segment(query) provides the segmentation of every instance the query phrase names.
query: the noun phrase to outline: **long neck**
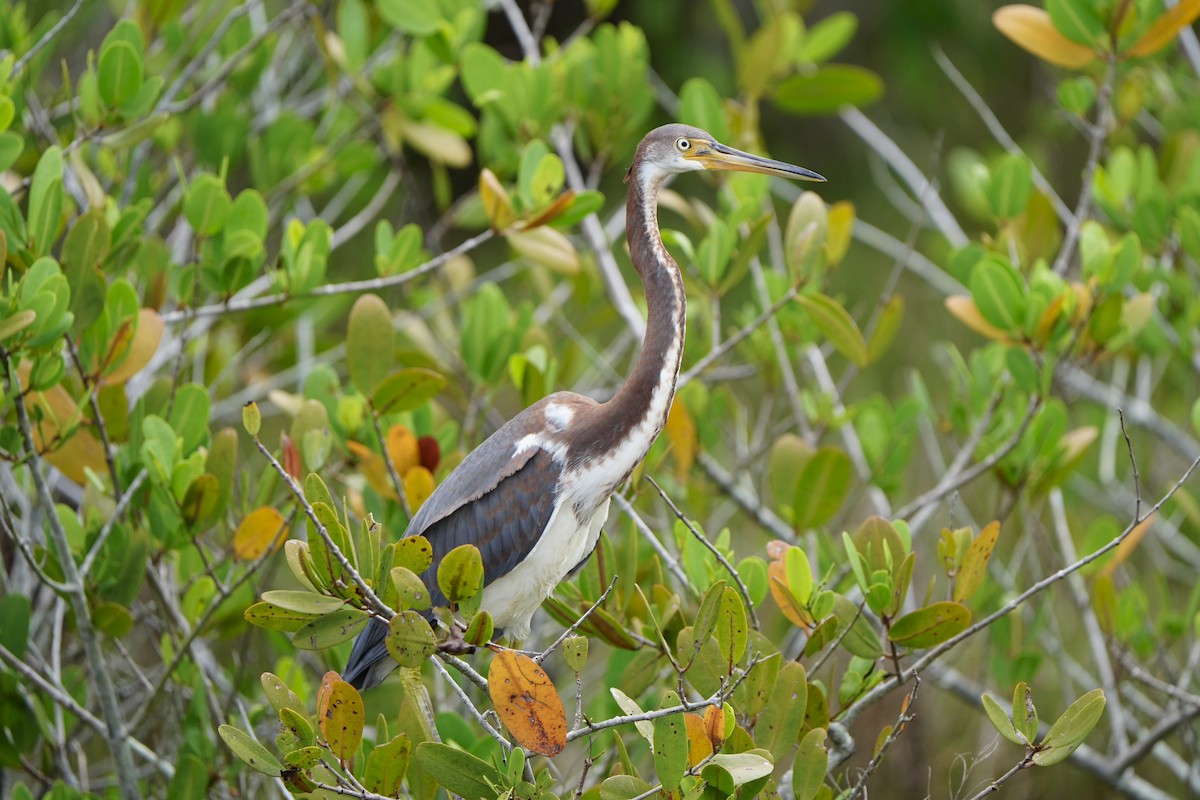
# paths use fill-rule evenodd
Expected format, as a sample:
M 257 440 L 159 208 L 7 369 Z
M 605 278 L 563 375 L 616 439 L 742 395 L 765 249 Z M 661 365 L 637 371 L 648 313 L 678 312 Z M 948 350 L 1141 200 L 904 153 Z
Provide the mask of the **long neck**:
M 664 425 L 674 393 L 681 362 L 685 331 L 685 295 L 679 268 L 662 244 L 658 229 L 657 196 L 662 182 L 636 169 L 629 179 L 626 224 L 632 262 L 640 274 L 647 301 L 647 326 L 642 349 L 631 374 L 615 395 L 597 409 L 579 454 L 599 457 L 619 453 L 621 459 L 628 462 L 625 475 L 641 461 Z

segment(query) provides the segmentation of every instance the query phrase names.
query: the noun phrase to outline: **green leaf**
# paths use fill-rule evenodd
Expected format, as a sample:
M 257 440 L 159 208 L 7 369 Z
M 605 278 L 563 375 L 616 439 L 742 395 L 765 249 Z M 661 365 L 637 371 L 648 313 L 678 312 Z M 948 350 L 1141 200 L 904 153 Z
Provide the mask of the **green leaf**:
M 677 117 L 680 122 L 701 128 L 709 132 L 719 141 L 729 141 L 730 135 L 726 115 L 722 107 L 722 98 L 713 86 L 705 78 L 689 78 L 683 85 L 680 91 L 680 105 Z
M 270 777 L 278 777 L 283 773 L 284 767 L 266 748 L 249 734 L 233 726 L 223 723 L 218 730 L 221 737 L 225 743 L 236 756 L 253 769 Z
M 1032 761 L 1041 766 L 1049 766 L 1060 762 L 1075 751 L 1099 721 L 1107 701 L 1102 689 L 1097 688 L 1082 695 L 1055 721 L 1046 735 L 1038 744 Z
M 397 663 L 405 667 L 419 667 L 424 660 L 436 651 L 437 644 L 429 624 L 417 611 L 407 610 L 396 614 L 389 623 L 388 635 L 385 641 L 388 652 Z
M 449 792 L 464 798 L 495 798 L 500 782 L 500 775 L 494 766 L 460 749 L 443 743 L 426 741 L 418 744 L 413 752 L 413 763 Z
M 293 634 L 293 645 L 300 649 L 313 650 L 322 650 L 353 638 L 361 632 L 369 620 L 368 613 L 352 607 L 345 607 L 337 611 L 325 615 L 304 625 Z
M 273 590 L 262 593 L 262 600 L 278 608 L 317 616 L 321 616 L 341 610 L 345 606 L 345 602 L 336 598 L 298 590 Z
M 986 192 L 992 211 L 1002 220 L 1014 219 L 1022 213 L 1027 205 L 1033 190 L 1032 169 L 1027 159 L 1021 154 L 1008 154 L 1002 158 L 998 165 L 992 170 Z
M 774 768 L 768 752 L 760 749 L 735 754 L 729 753 L 719 753 L 712 758 L 709 763 L 726 771 L 732 778 L 735 786 L 740 786 L 770 775 Z
M 315 733 L 312 724 L 304 714 L 291 707 L 283 707 L 278 712 L 282 727 L 291 735 L 300 746 L 312 746 L 315 741 Z
M 221 179 L 214 175 L 205 173 L 198 176 L 189 184 L 184 200 L 183 209 L 186 219 L 198 236 L 211 236 L 219 232 L 224 225 L 231 204 L 231 200 L 227 190 Z
M 653 725 L 653 749 L 655 769 L 665 791 L 673 792 L 677 790 L 688 766 L 688 742 L 683 714 L 679 713 L 655 718 Z M 679 698 L 675 691 L 668 691 L 664 694 L 660 709 L 672 708 L 679 705 Z
M 1026 745 L 1027 743 L 1022 736 L 1016 729 L 1007 713 L 989 694 L 985 693 L 981 695 L 982 705 L 989 720 L 998 733 L 1006 739 L 1017 745 Z
M 473 545 L 465 544 L 453 549 L 444 556 L 437 569 L 437 583 L 442 592 L 451 603 L 459 603 L 474 597 L 482 588 L 484 577 L 484 569 L 479 549 Z
M 802 548 L 793 546 L 787 549 L 784 558 L 784 563 L 786 582 L 788 587 L 802 605 L 807 605 L 812 596 L 814 584 L 810 561 Z
M 372 404 L 377 414 L 397 413 L 416 410 L 438 394 L 445 387 L 447 380 L 440 374 L 430 369 L 413 367 L 401 369 L 391 373 L 376 386 L 372 395 Z
M 847 496 L 853 474 L 852 465 L 848 456 L 840 450 L 833 448 L 820 448 L 804 465 L 796 487 L 793 504 L 794 513 L 793 528 L 799 532 L 824 524 L 834 516 Z
M 902 616 L 893 623 L 888 633 L 888 637 L 891 641 L 911 649 L 927 648 L 940 644 L 966 629 L 970 623 L 971 611 L 959 603 L 946 601 L 941 601 Z
M 615 775 L 604 780 L 599 789 L 600 800 L 629 800 L 646 794 L 652 787 L 645 781 L 633 775 Z
M 1088 0 L 1046 0 L 1045 7 L 1055 27 L 1061 33 L 1069 39 L 1083 45 L 1094 46 L 1102 42 L 1107 34 L 1105 23 L 1096 12 L 1094 4 Z
M 375 295 L 368 294 L 360 297 L 354 304 L 350 312 L 346 338 L 346 360 L 351 379 L 362 394 L 370 396 L 392 371 L 396 353 L 395 334 L 390 311 L 384 301 Z
M 814 728 L 807 733 L 800 742 L 793 766 L 793 788 L 795 800 L 814 800 L 824 782 L 828 763 L 828 754 L 824 744 L 827 731 L 823 728 Z
M 425 0 L 376 0 L 376 7 L 381 17 L 391 26 L 403 32 L 418 36 L 426 36 L 436 32 L 443 20 L 438 3 Z
M 1020 331 L 1024 317 L 1025 291 L 1021 280 L 1009 264 L 994 257 L 986 257 L 977 263 L 970 275 L 969 286 L 977 309 L 987 322 L 1007 332 Z
M 781 109 L 799 115 L 826 115 L 835 113 L 844 106 L 862 106 L 873 102 L 883 95 L 884 87 L 883 81 L 876 73 L 861 67 L 846 65 L 824 65 L 812 74 L 795 74 L 783 80 L 775 91 L 774 100 Z
M 799 63 L 821 63 L 835 56 L 852 40 L 857 28 L 857 18 L 852 12 L 840 11 L 830 15 L 811 27 L 804 35 L 801 45 L 794 58 Z
M 101 98 L 108 107 L 115 108 L 136 95 L 141 88 L 143 80 L 143 70 L 142 57 L 132 45 L 125 41 L 109 42 L 103 49 L 98 64 L 98 87 Z
M 64 200 L 63 179 L 63 164 L 61 150 L 56 146 L 50 146 L 42 155 L 35 168 L 31 183 L 28 210 L 28 247 L 35 257 L 49 252 L 57 233 L 61 221 Z
M 800 733 L 807 704 L 807 690 L 806 673 L 803 665 L 796 661 L 788 661 L 780 667 L 769 699 L 758 716 L 754 730 L 755 743 L 773 753 L 783 754 L 788 752 Z
M 209 774 L 207 766 L 195 755 L 191 753 L 185 753 L 177 757 L 175 764 L 175 771 L 167 788 L 167 800 L 205 800 L 210 797 L 209 790 Z
M 995 547 L 1000 530 L 1000 522 L 994 521 L 983 529 L 973 541 L 963 558 L 961 566 L 955 578 L 953 600 L 960 603 L 970 598 L 980 586 L 986 573 L 988 563 Z
M 1039 725 L 1038 714 L 1033 703 L 1031 690 L 1023 680 L 1015 686 L 1012 704 L 1012 719 L 1014 727 L 1023 735 L 1026 742 L 1033 743 L 1037 737 Z
M 849 629 L 842 640 L 842 644 L 848 652 L 859 657 L 872 660 L 879 657 L 883 652 L 883 647 L 876 632 L 866 617 L 860 613 L 857 605 L 843 595 L 836 595 L 834 599 L 834 613 L 844 630 L 849 625 Z
M 874 329 L 871 333 L 867 345 L 868 359 L 870 363 L 877 363 L 883 354 L 887 352 L 897 336 L 904 318 L 905 304 L 904 296 L 899 295 L 892 295 L 881 309 Z
M 409 536 L 403 538 L 397 543 L 393 562 L 394 566 L 402 566 L 410 570 L 415 574 L 420 575 L 427 571 L 432 564 L 433 554 L 432 544 L 422 536 Z
M 363 784 L 368 791 L 392 797 L 397 796 L 402 782 L 407 772 L 411 751 L 411 743 L 407 734 L 401 733 L 389 741 L 373 748 L 367 762 L 363 778 Z
M 869 362 L 869 354 L 862 334 L 855 321 L 842 305 L 835 300 L 820 293 L 799 295 L 797 299 L 807 310 L 814 324 L 836 349 L 859 367 L 865 367 Z
M 427 589 L 419 577 L 410 570 L 402 566 L 392 567 L 391 574 L 391 579 L 396 589 L 398 603 L 401 609 L 410 609 L 421 611 L 430 608 L 431 600 Z
M 733 587 L 724 586 L 722 590 L 717 608 L 714 636 L 720 648 L 722 656 L 731 668 L 742 660 L 748 641 L 748 628 L 745 608 L 741 597 Z
M 5 131 L 0 134 L 0 170 L 8 170 L 16 161 L 20 156 L 24 148 L 24 140 L 18 133 L 11 131 Z

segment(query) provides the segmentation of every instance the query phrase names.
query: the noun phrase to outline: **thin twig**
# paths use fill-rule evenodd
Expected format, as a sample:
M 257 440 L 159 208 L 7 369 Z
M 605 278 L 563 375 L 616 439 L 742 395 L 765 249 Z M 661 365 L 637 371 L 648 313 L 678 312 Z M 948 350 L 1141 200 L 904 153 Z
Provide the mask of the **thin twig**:
M 541 663 L 570 636 L 579 628 L 594 611 L 602 605 L 612 591 L 619 576 L 615 574 L 600 597 L 546 649 L 532 659 L 537 663 Z
M 722 357 L 760 328 L 772 318 L 783 308 L 791 302 L 798 292 L 798 287 L 792 286 L 781 298 L 732 336 L 724 340 L 714 347 L 680 376 L 677 382 L 677 387 L 682 387 L 695 378 L 716 360 Z
M 1140 477 L 1137 463 L 1129 436 L 1125 426 L 1124 415 L 1122 409 L 1117 409 L 1120 421 L 1120 427 L 1127 446 L 1128 453 L 1133 475 L 1135 496 L 1135 521 L 1141 522 L 1142 518 L 1141 513 Z
M 489 229 L 466 240 L 457 246 L 433 258 L 413 270 L 390 276 L 322 285 L 302 294 L 284 292 L 256 297 L 235 297 L 225 302 L 197 307 L 188 311 L 169 311 L 161 315 L 163 322 L 169 325 L 199 317 L 223 315 L 320 297 L 375 291 L 408 283 L 442 266 L 449 261 L 479 246 L 493 237 L 496 233 Z
M 911 711 L 912 706 L 917 698 L 921 681 L 919 675 L 914 675 L 912 687 L 902 704 L 901 711 L 884 742 L 877 748 L 870 762 L 866 765 L 846 800 L 854 800 L 866 794 L 866 783 L 881 763 L 884 756 L 893 743 L 897 740 L 907 724 L 913 720 L 915 716 Z
M 681 586 L 691 591 L 694 596 L 699 596 L 699 591 L 686 576 L 677 558 L 670 552 L 653 531 L 637 512 L 629 501 L 622 494 L 614 494 L 613 498 L 621 509 L 630 517 L 637 529 L 651 545 L 668 570 L 679 582 Z
M 687 528 L 692 534 L 716 559 L 728 573 L 738 588 L 746 606 L 752 627 L 756 630 L 760 630 L 760 625 L 753 600 L 750 596 L 749 591 L 736 569 L 712 542 L 688 519 L 657 482 L 650 476 L 646 474 L 646 478 L 656 490 L 674 514 Z
M 52 494 L 41 467 L 41 459 L 37 451 L 19 377 L 7 349 L 0 345 L 0 358 L 8 375 L 22 441 L 28 456 L 27 466 L 31 472 L 68 591 L 67 598 L 75 618 L 75 626 L 83 645 L 88 665 L 106 726 L 106 741 L 113 758 L 117 781 L 121 796 L 126 800 L 138 800 L 141 796 L 137 773 L 131 755 L 124 715 L 109 666 L 105 660 L 96 629 L 93 625 L 89 598 L 71 549 L 68 536 L 55 508 Z
M 83 4 L 83 0 L 75 0 L 74 4 L 67 11 L 21 58 L 16 61 L 7 82 L 14 85 L 28 63 L 66 27 L 78 12 Z

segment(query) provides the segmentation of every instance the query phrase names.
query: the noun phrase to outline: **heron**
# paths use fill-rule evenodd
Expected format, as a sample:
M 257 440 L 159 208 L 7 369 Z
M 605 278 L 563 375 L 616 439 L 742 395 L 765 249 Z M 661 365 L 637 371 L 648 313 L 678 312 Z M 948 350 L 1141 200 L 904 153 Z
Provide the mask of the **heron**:
M 676 174 L 705 170 L 735 170 L 809 181 L 825 181 L 824 177 L 808 169 L 745 152 L 721 143 L 703 129 L 672 123 L 650 131 L 640 143 L 624 180 L 628 183 L 626 229 L 631 260 L 640 277 L 646 297 L 647 321 L 642 348 L 629 377 L 606 403 L 572 392 L 555 392 L 517 414 L 468 455 L 435 490 L 411 520 L 405 535 L 422 535 L 431 542 L 435 563 L 422 577 L 434 606 L 447 604 L 436 583 L 437 566 L 447 552 L 467 542 L 479 548 L 486 573 L 481 606 L 491 614 L 495 627 L 517 642 L 528 637 L 533 614 L 561 581 L 583 565 L 595 548 L 608 514 L 611 497 L 644 458 L 666 422 L 680 369 L 685 333 L 685 293 L 680 269 L 662 242 L 657 219 L 658 195 L 665 181 Z M 377 686 L 396 666 L 385 648 L 387 625 L 375 618 L 358 637 L 344 672 L 344 679 L 361 690 Z

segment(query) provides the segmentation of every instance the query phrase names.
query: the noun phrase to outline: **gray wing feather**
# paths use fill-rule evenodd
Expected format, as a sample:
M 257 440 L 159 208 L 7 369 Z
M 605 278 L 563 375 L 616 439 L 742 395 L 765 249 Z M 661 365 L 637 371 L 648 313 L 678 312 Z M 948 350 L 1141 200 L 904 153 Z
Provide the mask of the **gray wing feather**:
M 480 550 L 485 569 L 486 584 L 510 572 L 532 550 L 548 523 L 553 510 L 554 492 L 562 468 L 549 453 L 536 446 L 514 455 L 514 444 L 527 433 L 533 421 L 527 413 L 511 420 L 465 459 L 427 500 L 412 521 L 405 535 L 423 535 L 433 544 L 433 565 L 422 577 L 435 606 L 448 602 L 437 586 L 436 573 L 444 555 L 464 543 L 475 544 Z M 342 678 L 363 690 L 379 684 L 394 668 L 385 646 L 387 627 L 381 620 L 372 620 L 356 641 Z

